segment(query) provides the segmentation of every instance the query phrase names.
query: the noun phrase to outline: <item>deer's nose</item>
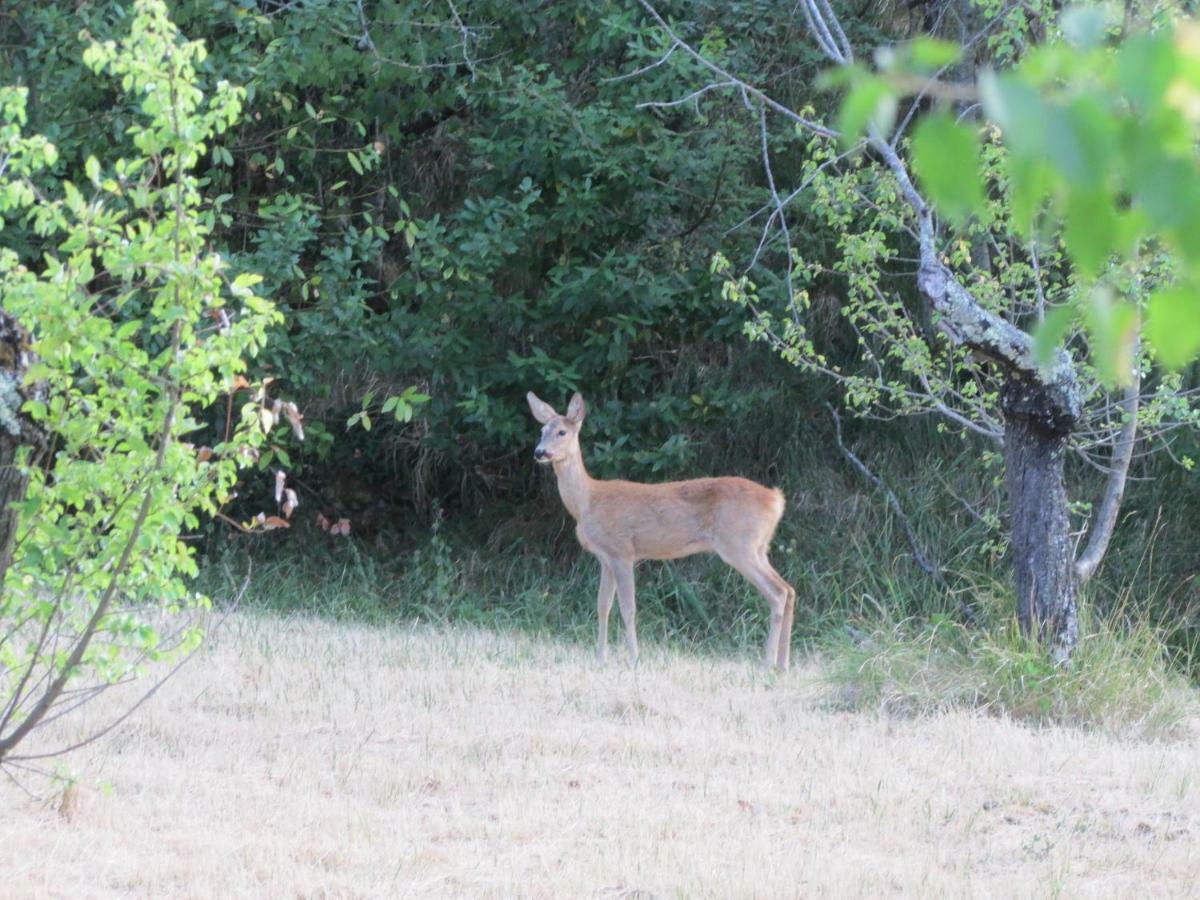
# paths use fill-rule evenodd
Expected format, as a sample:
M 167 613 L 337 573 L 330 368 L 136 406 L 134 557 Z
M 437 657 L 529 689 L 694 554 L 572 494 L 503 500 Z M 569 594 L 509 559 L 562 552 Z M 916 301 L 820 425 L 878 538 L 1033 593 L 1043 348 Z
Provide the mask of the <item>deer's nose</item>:
M 545 458 L 548 455 L 546 450 L 543 447 L 539 446 L 534 449 L 534 456 L 536 460 L 540 460 Z

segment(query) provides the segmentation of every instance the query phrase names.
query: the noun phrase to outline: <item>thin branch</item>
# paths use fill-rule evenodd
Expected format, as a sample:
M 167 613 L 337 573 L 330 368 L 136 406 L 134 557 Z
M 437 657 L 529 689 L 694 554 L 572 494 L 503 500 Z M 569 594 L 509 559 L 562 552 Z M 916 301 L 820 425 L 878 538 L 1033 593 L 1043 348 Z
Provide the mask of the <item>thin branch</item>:
M 826 403 L 835 424 L 835 440 L 842 453 L 865 479 L 884 493 L 890 508 L 900 524 L 911 549 L 914 560 L 920 568 L 940 586 L 944 586 L 944 581 L 938 567 L 931 563 L 921 548 L 910 523 L 904 513 L 894 492 L 857 457 L 843 442 L 840 419 L 834 407 L 830 404 Z
M 679 99 L 668 101 L 645 101 L 637 104 L 635 109 L 654 108 L 668 108 L 680 106 L 696 100 L 701 96 L 713 90 L 739 86 L 736 82 L 730 81 L 710 83 L 698 89 Z
M 762 160 L 772 199 L 777 209 L 771 218 L 778 218 L 780 230 L 784 238 L 786 254 L 785 280 L 790 310 L 793 318 L 798 320 L 792 273 L 793 269 L 792 243 L 783 204 L 777 189 L 770 157 L 767 122 L 767 110 L 765 105 L 760 105 L 759 111 L 760 136 Z
M 1126 420 L 1113 442 L 1111 471 L 1100 510 L 1092 527 L 1091 535 L 1085 551 L 1075 562 L 1075 572 L 1081 584 L 1089 580 L 1098 567 L 1106 552 L 1114 530 L 1126 483 L 1136 437 L 1140 390 L 1140 370 L 1135 366 L 1132 381 L 1126 389 L 1122 405 Z
M 26 762 L 57 757 L 89 745 L 101 739 L 123 723 L 135 712 L 148 701 L 187 663 L 194 657 L 200 648 L 199 645 L 190 651 L 142 696 L 116 719 L 100 730 L 72 744 L 51 751 L 28 755 L 10 756 L 3 759 L 4 765 L 20 762 Z M 238 606 L 250 582 L 252 569 L 248 568 L 242 584 L 225 613 L 219 618 L 216 624 L 209 629 L 210 633 L 217 630 Z
M 676 50 L 680 48 L 681 44 L 677 41 L 674 41 L 665 53 L 655 62 L 639 68 L 633 71 L 619 75 L 601 79 L 599 83 L 612 83 L 634 78 L 646 73 L 667 63 L 670 58 Z
M 880 478 L 873 473 L 856 455 L 845 446 L 842 437 L 840 419 L 832 404 L 826 403 L 835 423 L 835 439 L 840 450 L 864 478 L 883 492 L 894 515 L 901 526 L 909 543 L 915 562 L 929 576 L 939 588 L 945 590 L 947 586 L 940 568 L 931 562 L 922 550 L 914 532 L 895 495 Z M 979 623 L 974 611 L 960 596 L 957 603 L 959 613 L 967 624 L 973 626 Z
M 838 132 L 800 116 L 786 106 L 777 102 L 759 90 L 733 75 L 722 67 L 710 61 L 680 38 L 647 0 L 639 0 L 640 4 L 664 31 L 672 41 L 676 43 L 690 56 L 706 68 L 727 81 L 735 84 L 751 97 L 811 132 L 829 137 L 839 137 Z
M 793 200 L 800 195 L 825 168 L 836 163 L 857 152 L 862 148 L 864 142 L 860 141 L 848 150 L 834 157 L 829 158 L 815 168 L 801 184 L 783 199 L 782 204 L 785 208 Z M 729 235 L 755 219 L 765 212 L 772 211 L 764 230 L 769 229 L 771 220 L 774 215 L 771 202 L 763 205 L 756 211 L 725 231 L 724 235 Z
M 476 80 L 477 74 L 474 60 L 470 56 L 469 46 L 474 37 L 461 18 L 452 0 L 447 0 L 448 5 L 462 38 L 462 51 L 463 59 L 471 75 L 472 83 Z

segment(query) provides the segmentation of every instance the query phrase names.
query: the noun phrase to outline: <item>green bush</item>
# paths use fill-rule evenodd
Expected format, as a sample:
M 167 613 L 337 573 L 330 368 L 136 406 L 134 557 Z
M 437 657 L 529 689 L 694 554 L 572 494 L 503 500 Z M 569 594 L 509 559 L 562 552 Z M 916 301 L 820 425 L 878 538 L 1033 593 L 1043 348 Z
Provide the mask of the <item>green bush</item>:
M 200 632 L 175 614 L 208 603 L 187 582 L 196 572 L 193 550 L 181 537 L 229 500 L 239 468 L 263 437 L 253 410 L 214 448 L 193 446 L 203 415 L 261 347 L 275 315 L 271 303 L 254 295 L 255 275 L 234 275 L 225 259 L 212 251 L 204 201 L 194 169 L 208 142 L 227 130 L 239 114 L 242 92 L 222 82 L 207 96 L 197 87 L 195 67 L 205 59 L 202 43 L 181 41 L 161 2 L 138 0 L 128 35 L 119 42 L 92 42 L 83 53 L 88 67 L 119 82 L 140 111 L 128 134 L 135 151 L 107 163 L 88 157 L 85 184 L 63 181 L 54 195 L 43 192 L 39 171 L 56 162 L 52 143 L 22 136 L 25 91 L 0 89 L 0 212 L 4 224 L 29 222 L 46 243 L 36 271 L 26 267 L 11 249 L 0 250 L 0 290 L 4 308 L 34 337 L 28 379 L 43 389 L 24 409 L 50 438 L 45 460 L 26 453 L 27 494 L 16 501 L 16 539 L 0 598 L 0 761 L 19 760 L 18 745 L 43 721 L 75 708 L 99 687 L 130 678 L 142 664 L 195 647 Z

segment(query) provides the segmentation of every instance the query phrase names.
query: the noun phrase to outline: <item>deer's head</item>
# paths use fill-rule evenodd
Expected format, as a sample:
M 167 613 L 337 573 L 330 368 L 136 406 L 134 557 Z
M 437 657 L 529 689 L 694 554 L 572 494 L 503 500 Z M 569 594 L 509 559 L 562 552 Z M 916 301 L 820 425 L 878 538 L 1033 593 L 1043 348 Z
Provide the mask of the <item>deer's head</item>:
M 534 451 L 534 458 L 540 463 L 553 463 L 579 452 L 578 440 L 580 428 L 586 412 L 584 401 L 580 393 L 575 393 L 570 402 L 566 415 L 560 415 L 548 404 L 541 400 L 533 393 L 529 392 L 526 397 L 532 413 L 536 420 L 543 424 L 539 442 Z

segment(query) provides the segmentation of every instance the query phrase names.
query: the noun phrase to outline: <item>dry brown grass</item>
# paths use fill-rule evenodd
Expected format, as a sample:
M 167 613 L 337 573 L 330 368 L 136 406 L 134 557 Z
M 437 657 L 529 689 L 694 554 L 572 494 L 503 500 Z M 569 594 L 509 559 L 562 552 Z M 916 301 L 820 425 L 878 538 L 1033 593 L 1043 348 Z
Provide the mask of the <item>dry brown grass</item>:
M 1200 767 L 1194 741 L 1137 742 L 1061 729 L 1035 730 L 976 714 L 952 713 L 908 720 L 821 710 L 803 670 L 774 680 L 752 662 L 678 656 L 650 647 L 636 673 L 616 663 L 600 671 L 585 648 L 467 630 L 379 629 L 239 615 L 119 734 L 70 758 L 78 786 L 36 803 L 7 783 L 0 791 L 0 870 L 4 897 L 482 897 L 1135 896 L 1195 896 L 1200 862 Z

